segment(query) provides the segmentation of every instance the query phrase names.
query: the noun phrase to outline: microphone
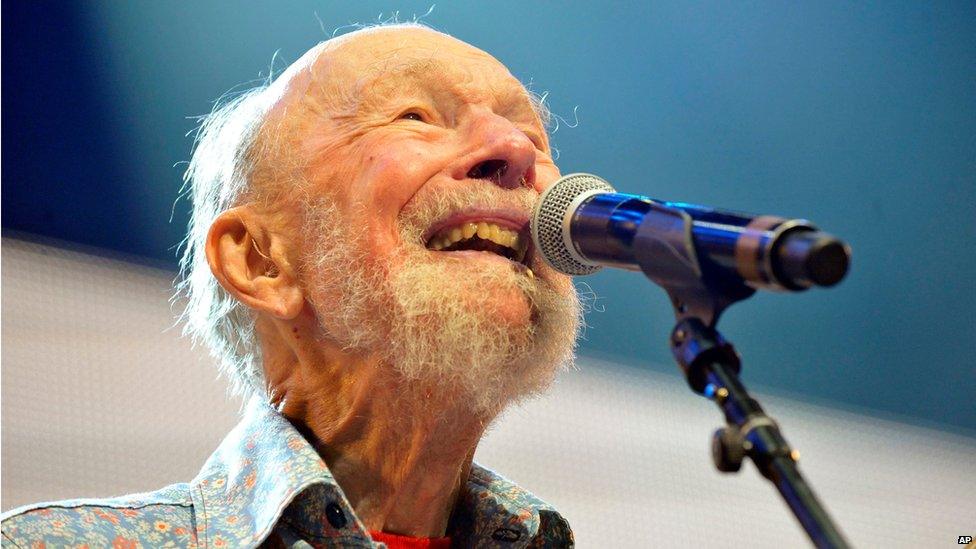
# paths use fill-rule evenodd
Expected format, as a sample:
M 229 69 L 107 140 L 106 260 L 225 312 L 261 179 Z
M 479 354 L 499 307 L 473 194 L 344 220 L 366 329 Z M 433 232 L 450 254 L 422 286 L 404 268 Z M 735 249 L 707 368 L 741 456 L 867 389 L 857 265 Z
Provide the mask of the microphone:
M 536 204 L 531 222 L 531 234 L 535 248 L 551 267 L 567 275 L 588 275 L 605 266 L 642 271 L 655 281 L 676 279 L 693 273 L 707 284 L 725 286 L 743 284 L 752 288 L 785 291 L 801 291 L 813 286 L 832 286 L 845 277 L 850 261 L 850 248 L 846 243 L 819 230 L 808 221 L 763 215 L 756 216 L 685 203 L 660 201 L 642 196 L 619 193 L 606 181 L 592 174 L 578 173 L 565 176 L 543 192 Z

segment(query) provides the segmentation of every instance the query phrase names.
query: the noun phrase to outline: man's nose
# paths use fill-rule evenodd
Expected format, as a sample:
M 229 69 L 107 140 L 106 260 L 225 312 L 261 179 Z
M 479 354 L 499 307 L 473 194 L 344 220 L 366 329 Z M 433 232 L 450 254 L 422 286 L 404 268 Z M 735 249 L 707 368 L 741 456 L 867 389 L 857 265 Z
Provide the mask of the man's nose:
M 534 187 L 536 151 L 535 145 L 524 133 L 507 120 L 497 115 L 491 115 L 474 122 L 475 126 L 472 132 L 472 138 L 481 143 L 472 152 L 464 157 L 454 171 L 455 179 L 474 179 L 487 180 L 505 189 L 513 189 L 523 187 L 530 188 Z

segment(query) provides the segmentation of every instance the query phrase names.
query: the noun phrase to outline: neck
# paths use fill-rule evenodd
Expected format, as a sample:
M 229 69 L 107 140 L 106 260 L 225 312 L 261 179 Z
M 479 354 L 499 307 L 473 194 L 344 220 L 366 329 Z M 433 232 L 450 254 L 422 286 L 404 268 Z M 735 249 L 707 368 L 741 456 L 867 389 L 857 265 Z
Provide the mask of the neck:
M 465 405 L 465 400 L 445 393 L 441 388 L 401 379 L 390 366 L 372 357 L 343 352 L 332 342 L 304 336 L 300 325 L 275 325 L 276 338 L 265 338 L 265 370 L 273 402 L 316 448 L 367 529 L 418 537 L 444 537 L 454 506 L 469 474 L 475 449 L 493 415 L 477 414 Z

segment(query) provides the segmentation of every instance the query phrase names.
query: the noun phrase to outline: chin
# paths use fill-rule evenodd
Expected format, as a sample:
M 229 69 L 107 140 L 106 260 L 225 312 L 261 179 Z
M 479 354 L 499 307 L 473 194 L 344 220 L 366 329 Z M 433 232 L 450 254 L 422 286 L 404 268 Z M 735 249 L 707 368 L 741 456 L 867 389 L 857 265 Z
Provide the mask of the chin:
M 578 305 L 575 294 L 566 295 L 541 280 L 531 278 L 511 266 L 493 262 L 418 261 L 404 263 L 390 281 L 394 302 L 389 336 L 386 340 L 387 360 L 408 381 L 417 381 L 419 385 L 440 387 L 442 397 L 473 408 L 476 412 L 495 413 L 509 403 L 540 392 L 550 384 L 556 372 L 570 362 L 578 323 Z
M 458 300 L 465 304 L 463 308 L 473 314 L 477 314 L 491 320 L 499 325 L 515 330 L 530 328 L 535 315 L 531 296 L 531 286 L 537 282 L 513 270 L 511 265 L 493 266 L 487 269 L 479 266 L 470 269 L 459 269 L 456 287 L 448 289 L 443 298 Z
M 512 330 L 521 331 L 530 329 L 533 323 L 534 316 L 531 304 L 528 299 L 521 290 L 514 290 L 506 289 L 494 294 L 493 304 L 485 308 L 491 311 L 493 319 L 500 324 L 508 327 Z

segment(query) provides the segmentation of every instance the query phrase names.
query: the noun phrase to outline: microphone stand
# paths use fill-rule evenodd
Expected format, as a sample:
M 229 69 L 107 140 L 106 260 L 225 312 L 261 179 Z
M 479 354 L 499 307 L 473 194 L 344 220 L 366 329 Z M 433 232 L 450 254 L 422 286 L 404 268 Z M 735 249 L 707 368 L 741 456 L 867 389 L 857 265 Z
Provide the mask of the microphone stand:
M 841 548 L 849 546 L 817 497 L 798 469 L 799 452 L 791 448 L 783 436 L 775 420 L 768 416 L 739 380 L 740 363 L 734 349 L 716 330 L 706 327 L 697 317 L 679 321 L 671 335 L 671 348 L 692 389 L 713 400 L 724 413 L 727 425 L 715 431 L 712 441 L 712 457 L 717 470 L 728 473 L 738 472 L 745 456 L 751 458 L 763 476 L 774 484 L 815 545 L 822 548 Z
M 720 312 L 733 303 L 749 297 L 756 291 L 742 282 L 711 276 L 709 266 L 700 261 L 692 237 L 690 216 L 680 210 L 655 202 L 634 235 L 635 258 L 646 276 L 663 287 L 671 299 L 678 320 L 670 336 L 670 347 L 692 390 L 714 401 L 725 415 L 726 426 L 715 431 L 712 440 L 712 459 L 720 472 L 738 472 L 745 457 L 750 457 L 763 476 L 773 483 L 816 547 L 821 548 L 845 548 L 850 546 L 798 469 L 799 452 L 791 448 L 781 433 L 778 425 L 749 393 L 737 377 L 742 364 L 735 349 L 715 328 Z

